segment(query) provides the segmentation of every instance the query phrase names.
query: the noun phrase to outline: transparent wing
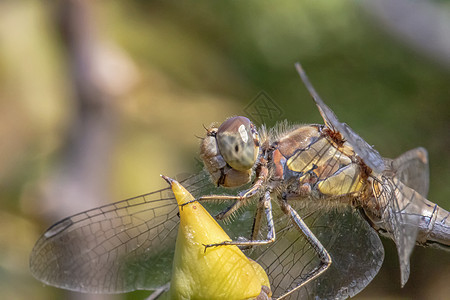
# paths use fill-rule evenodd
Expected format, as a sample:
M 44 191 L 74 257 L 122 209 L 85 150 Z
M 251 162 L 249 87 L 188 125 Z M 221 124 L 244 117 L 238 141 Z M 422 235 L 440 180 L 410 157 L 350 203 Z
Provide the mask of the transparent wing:
M 155 289 L 167 283 L 170 279 L 179 219 L 177 215 L 178 207 L 170 188 L 165 188 L 157 191 L 86 211 L 64 219 L 49 228 L 40 238 L 33 249 L 30 260 L 31 271 L 34 276 L 47 284 L 58 287 L 81 292 L 98 293 L 113 293 L 126 292 L 139 289 Z M 181 183 L 195 195 L 202 193 L 205 188 L 211 185 L 205 173 L 189 177 Z
M 377 202 L 373 207 L 378 207 L 376 214 L 382 213 L 379 226 L 385 230 L 387 235 L 393 239 L 397 246 L 400 262 L 402 287 L 409 278 L 409 258 L 416 241 L 417 233 L 420 226 L 420 217 L 424 208 L 429 205 L 424 197 L 428 192 L 429 183 L 428 162 L 426 149 L 419 148 L 409 151 L 394 160 L 383 159 L 380 154 L 344 123 L 340 123 L 336 116 L 320 98 L 308 79 L 300 64 L 296 63 L 296 67 L 299 74 L 313 98 L 327 126 L 332 129 L 341 133 L 343 137 L 347 140 L 354 150 L 375 173 L 376 178 L 374 182 L 375 198 Z M 387 168 L 390 164 L 391 169 Z
M 386 235 L 393 239 L 396 244 L 400 261 L 401 277 L 402 287 L 407 281 L 410 273 L 409 258 L 417 240 L 418 232 L 423 226 L 425 231 L 428 224 L 426 222 L 427 218 L 422 218 L 422 214 L 427 211 L 431 211 L 435 208 L 430 207 L 429 201 L 425 199 L 428 192 L 429 184 L 429 177 L 428 158 L 427 151 L 423 148 L 417 148 L 406 152 L 397 158 L 393 160 L 386 159 L 386 165 L 390 166 L 390 170 L 386 170 L 381 178 L 374 181 L 374 195 L 381 213 L 380 222 L 379 226 L 386 231 Z
M 328 210 L 318 206 L 311 202 L 303 202 L 291 203 L 302 217 L 309 227 L 331 255 L 332 263 L 329 269 L 317 279 L 308 284 L 291 295 L 288 299 L 344 299 L 355 295 L 369 283 L 379 271 L 384 258 L 384 250 L 378 235 L 361 216 L 358 212 L 351 208 L 333 208 Z M 274 208 L 274 220 L 276 220 L 277 239 L 274 243 L 263 247 L 256 247 L 250 255 L 254 259 L 261 264 L 268 274 L 274 297 L 278 297 L 295 287 L 303 276 L 318 265 L 318 258 L 314 251 L 299 232 L 292 225 L 291 221 L 278 209 Z
M 405 185 L 397 177 L 382 176 L 380 181 L 374 183 L 374 193 L 381 211 L 380 225 L 377 225 L 385 230 L 385 235 L 393 239 L 397 247 L 400 262 L 401 278 L 401 283 L 402 287 L 407 282 L 410 272 L 409 260 L 412 250 L 416 244 L 417 236 L 421 223 L 422 213 L 428 202 L 424 197 L 413 189 Z
M 299 63 L 296 63 L 296 67 L 299 74 L 306 87 L 313 98 L 325 123 L 326 126 L 341 133 L 344 138 L 353 148 L 356 154 L 357 154 L 363 159 L 364 163 L 377 173 L 380 173 L 385 170 L 385 166 L 384 161 L 380 154 L 346 124 L 340 122 L 334 113 L 323 101 L 313 87 L 304 71 Z
M 420 147 L 408 151 L 392 161 L 392 168 L 394 171 L 396 177 L 403 183 L 407 186 L 413 189 L 424 197 L 427 197 L 428 192 L 429 188 L 429 173 L 428 154 L 425 148 Z

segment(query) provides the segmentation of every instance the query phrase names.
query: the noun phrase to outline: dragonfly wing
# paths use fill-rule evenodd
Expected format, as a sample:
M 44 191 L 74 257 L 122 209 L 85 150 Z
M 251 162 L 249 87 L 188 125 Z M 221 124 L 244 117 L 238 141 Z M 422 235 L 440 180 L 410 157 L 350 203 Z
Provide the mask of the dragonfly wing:
M 374 190 L 378 203 L 382 206 L 381 227 L 386 231 L 386 235 L 393 239 L 397 247 L 400 262 L 401 276 L 401 282 L 402 286 L 406 283 L 409 277 L 410 269 L 409 260 L 412 250 L 416 243 L 418 231 L 420 227 L 427 227 L 422 220 L 422 213 L 426 205 L 427 200 L 420 194 L 413 189 L 405 185 L 396 177 L 391 178 L 383 175 L 382 182 L 376 182 L 374 186 Z
M 378 151 L 371 146 L 362 138 L 351 129 L 347 124 L 343 123 L 336 123 L 332 125 L 341 133 L 344 138 L 353 148 L 356 154 L 360 156 L 366 165 L 376 172 L 381 173 L 385 168 L 384 161 Z
M 306 87 L 314 100 L 324 121 L 326 126 L 335 131 L 340 132 L 344 139 L 350 143 L 356 153 L 363 159 L 364 163 L 377 173 L 381 173 L 385 168 L 384 160 L 379 153 L 345 123 L 341 123 L 333 112 L 324 102 L 320 97 L 309 80 L 306 74 L 299 63 L 296 63 L 296 67 L 299 74 Z
M 308 206 L 294 203 L 296 211 L 300 213 L 307 224 L 330 254 L 332 259 L 332 263 L 329 269 L 318 278 L 295 292 L 289 299 L 344 299 L 353 296 L 363 289 L 377 274 L 382 264 L 384 257 L 384 250 L 378 235 L 361 216 L 358 211 L 351 208 L 332 209 L 324 212 L 323 207 L 314 206 L 310 202 Z M 277 234 L 275 242 L 265 247 L 256 247 L 251 255 L 257 262 L 261 264 L 268 274 L 274 296 L 278 297 L 295 287 L 305 274 L 314 269 L 319 263 L 317 255 L 300 232 L 293 227 L 291 222 L 280 210 L 274 210 Z
M 413 189 L 426 198 L 428 193 L 429 187 L 429 173 L 428 154 L 425 148 L 420 147 L 408 151 L 392 161 L 392 168 L 395 173 L 397 178 L 402 182 L 409 187 Z
M 170 281 L 173 256 L 179 220 L 177 203 L 170 188 L 166 188 L 154 192 L 100 207 L 80 213 L 64 219 L 49 228 L 40 238 L 33 249 L 30 260 L 30 268 L 34 276 L 47 284 L 58 287 L 81 292 L 98 293 L 113 293 L 126 292 L 138 289 L 155 289 Z M 202 174 L 190 177 L 181 183 L 195 192 L 210 183 L 206 175 Z

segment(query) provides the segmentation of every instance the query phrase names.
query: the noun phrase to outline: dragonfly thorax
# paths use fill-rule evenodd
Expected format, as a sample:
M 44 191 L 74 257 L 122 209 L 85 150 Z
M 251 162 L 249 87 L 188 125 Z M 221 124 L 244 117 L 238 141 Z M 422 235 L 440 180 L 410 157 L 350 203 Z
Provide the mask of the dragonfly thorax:
M 327 198 L 332 197 L 355 196 L 363 190 L 364 184 L 363 168 L 355 156 L 352 148 L 343 141 L 337 144 L 335 139 L 329 135 L 329 131 L 324 130 L 324 126 L 318 125 L 305 125 L 294 128 L 286 133 L 273 143 L 272 161 L 273 165 L 273 179 L 286 182 L 293 182 L 298 187 L 296 191 L 291 189 L 290 197 L 297 198 L 302 198 L 316 195 L 316 198 Z

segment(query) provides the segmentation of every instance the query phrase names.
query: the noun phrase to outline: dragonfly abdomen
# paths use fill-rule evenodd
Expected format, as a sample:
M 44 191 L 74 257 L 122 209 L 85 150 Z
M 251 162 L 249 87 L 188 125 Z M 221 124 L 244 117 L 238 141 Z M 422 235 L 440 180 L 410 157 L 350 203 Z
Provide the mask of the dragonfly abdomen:
M 449 251 L 450 249 L 450 213 L 436 204 L 424 198 L 426 204 L 422 211 L 421 222 L 419 223 L 419 227 L 417 239 L 417 243 L 420 245 L 443 249 Z

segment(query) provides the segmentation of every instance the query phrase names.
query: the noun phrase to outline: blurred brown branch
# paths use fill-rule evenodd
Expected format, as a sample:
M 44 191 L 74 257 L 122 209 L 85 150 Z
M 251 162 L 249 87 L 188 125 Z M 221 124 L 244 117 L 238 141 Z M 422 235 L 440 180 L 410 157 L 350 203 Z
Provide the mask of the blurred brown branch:
M 92 1 L 86 0 L 67 0 L 61 2 L 58 8 L 56 20 L 67 54 L 68 68 L 68 76 L 72 84 L 73 95 L 69 98 L 73 101 L 72 105 L 75 109 L 64 149 L 62 151 L 60 160 L 53 173 L 43 184 L 43 193 L 41 197 L 40 210 L 44 212 L 44 217 L 52 222 L 71 214 L 109 202 L 108 187 L 112 152 L 114 148 L 114 140 L 117 123 L 118 113 L 117 104 L 119 99 L 127 93 L 136 81 L 137 77 L 136 69 L 128 56 L 111 43 L 104 42 L 97 31 L 94 7 Z M 74 299 L 87 299 L 87 295 L 73 294 Z M 102 295 L 92 295 L 93 299 L 101 299 Z

